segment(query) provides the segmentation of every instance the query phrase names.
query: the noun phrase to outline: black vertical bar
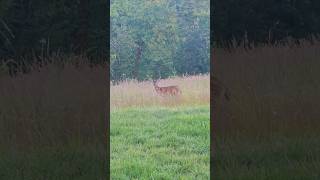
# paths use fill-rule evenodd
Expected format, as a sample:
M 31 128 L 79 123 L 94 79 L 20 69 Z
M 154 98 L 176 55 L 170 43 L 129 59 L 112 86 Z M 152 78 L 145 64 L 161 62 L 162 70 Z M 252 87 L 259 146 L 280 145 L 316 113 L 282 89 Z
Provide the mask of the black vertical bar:
M 212 93 L 213 87 L 212 88 L 213 83 L 214 65 L 213 61 L 214 57 L 213 51 L 214 45 L 214 20 L 214 14 L 213 9 L 214 11 L 214 5 L 213 1 L 210 1 L 210 131 L 209 129 L 210 133 L 210 179 L 214 179 L 214 165 L 213 160 L 215 153 L 215 148 L 214 144 L 215 140 L 215 128 L 214 124 L 215 124 L 213 104 L 214 103 L 214 99 L 213 94 L 215 93 Z
M 107 0 L 107 23 L 107 43 L 106 41 L 107 45 L 107 66 L 106 70 L 107 80 L 107 87 L 106 110 L 106 116 L 105 114 L 106 122 L 106 156 L 107 162 L 106 160 L 107 174 L 107 178 L 105 179 L 110 179 L 110 0 Z

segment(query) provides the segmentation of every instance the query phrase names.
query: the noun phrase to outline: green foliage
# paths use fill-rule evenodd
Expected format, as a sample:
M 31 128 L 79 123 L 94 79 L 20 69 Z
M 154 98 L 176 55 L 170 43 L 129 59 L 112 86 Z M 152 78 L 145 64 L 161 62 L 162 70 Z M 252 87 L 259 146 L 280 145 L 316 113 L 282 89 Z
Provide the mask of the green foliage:
M 136 0 L 130 1 L 125 1 L 111 1 L 111 50 L 110 58 L 111 60 L 111 79 L 117 81 L 129 78 L 134 78 L 140 80 L 155 78 L 162 78 L 179 74 L 190 74 L 205 73 L 209 72 L 209 1 L 187 1 L 191 3 L 185 3 L 169 0 L 147 1 L 140 1 Z

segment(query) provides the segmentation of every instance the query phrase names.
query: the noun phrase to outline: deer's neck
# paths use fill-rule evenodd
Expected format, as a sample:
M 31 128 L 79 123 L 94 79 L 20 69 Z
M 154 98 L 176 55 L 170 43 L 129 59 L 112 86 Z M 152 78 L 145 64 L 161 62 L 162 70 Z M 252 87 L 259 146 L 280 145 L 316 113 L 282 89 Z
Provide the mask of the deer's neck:
M 159 87 L 155 82 L 154 85 L 155 90 L 158 90 L 159 88 Z

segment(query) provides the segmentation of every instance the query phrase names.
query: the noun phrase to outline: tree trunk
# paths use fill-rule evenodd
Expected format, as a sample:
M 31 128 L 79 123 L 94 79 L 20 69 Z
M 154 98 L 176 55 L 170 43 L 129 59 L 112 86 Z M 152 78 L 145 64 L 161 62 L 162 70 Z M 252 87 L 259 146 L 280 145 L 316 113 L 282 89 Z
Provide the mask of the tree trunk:
M 133 74 L 134 78 L 138 80 L 139 74 L 139 67 L 141 58 L 141 54 L 142 50 L 141 46 L 138 46 L 136 50 L 136 56 L 134 70 Z

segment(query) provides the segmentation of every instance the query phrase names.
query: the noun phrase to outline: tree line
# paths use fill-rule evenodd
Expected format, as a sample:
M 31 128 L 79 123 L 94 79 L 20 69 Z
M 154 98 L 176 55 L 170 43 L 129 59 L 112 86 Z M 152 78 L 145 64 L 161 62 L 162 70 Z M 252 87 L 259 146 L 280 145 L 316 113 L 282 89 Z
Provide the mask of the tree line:
M 111 2 L 111 28 L 110 45 L 111 70 L 110 74 L 112 80 L 117 81 L 128 79 L 135 79 L 140 80 L 162 78 L 175 75 L 209 73 L 209 63 L 210 29 L 209 25 L 210 21 L 210 8 L 208 0 L 158 0 L 150 1 L 132 0 L 128 1 L 120 0 L 115 0 Z
M 287 38 L 290 38 L 299 43 L 298 39 L 312 40 L 319 37 L 320 29 L 320 1 L 316 0 L 305 0 L 301 1 L 297 0 L 215 0 L 212 5 L 213 9 L 211 21 L 213 25 L 212 34 L 214 46 L 226 48 L 235 44 L 236 46 L 241 44 L 247 47 L 251 44 L 271 44 L 286 43 Z
M 117 81 L 130 78 L 141 80 L 187 74 L 196 74 L 209 72 L 210 41 L 214 47 L 227 48 L 235 45 L 242 45 L 250 47 L 251 44 L 270 43 L 283 43 L 289 37 L 296 39 L 308 39 L 317 38 L 320 30 L 320 0 L 306 0 L 302 1 L 288 0 L 219 0 L 212 1 L 206 0 L 152 0 L 148 1 L 134 0 L 127 1 L 121 0 L 111 0 L 109 5 L 106 0 L 65 0 L 53 1 L 31 0 L 1 0 L 0 5 L 0 64 L 5 61 L 12 62 L 20 66 L 33 63 L 58 54 L 67 54 L 84 55 L 90 58 L 93 63 L 104 63 L 106 59 L 110 58 L 110 75 L 112 80 Z M 108 34 L 108 19 L 107 8 L 110 8 L 110 34 Z M 110 35 L 110 44 L 108 44 L 108 35 Z M 209 8 L 211 4 L 211 13 Z

